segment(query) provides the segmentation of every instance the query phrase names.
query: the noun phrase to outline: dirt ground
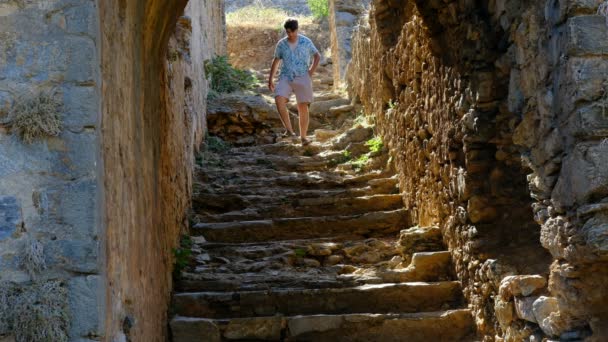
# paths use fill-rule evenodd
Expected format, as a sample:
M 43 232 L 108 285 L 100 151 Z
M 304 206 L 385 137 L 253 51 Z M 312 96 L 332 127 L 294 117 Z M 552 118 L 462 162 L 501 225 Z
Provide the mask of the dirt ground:
M 260 70 L 265 69 L 270 67 L 271 62 L 276 44 L 279 40 L 285 36 L 284 31 L 276 26 L 274 28 L 266 26 L 262 27 L 243 26 L 235 25 L 227 25 L 227 50 L 230 62 L 234 66 L 238 68 Z M 329 56 L 330 48 L 329 25 L 327 19 L 320 21 L 313 21 L 312 24 L 301 25 L 300 29 L 300 33 L 310 38 L 317 47 L 323 56 Z

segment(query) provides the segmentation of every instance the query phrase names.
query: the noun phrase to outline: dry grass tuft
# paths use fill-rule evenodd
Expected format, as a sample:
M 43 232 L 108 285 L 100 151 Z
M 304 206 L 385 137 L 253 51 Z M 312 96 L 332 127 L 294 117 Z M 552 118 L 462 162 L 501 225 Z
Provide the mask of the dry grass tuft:
M 226 22 L 227 26 L 237 27 L 268 28 L 282 30 L 284 21 L 289 17 L 295 17 L 299 22 L 300 26 L 310 24 L 314 21 L 312 16 L 296 16 L 278 8 L 272 7 L 267 7 L 259 3 L 257 3 L 239 9 L 226 15 Z
M 36 240 L 32 240 L 27 244 L 24 255 L 23 262 L 23 266 L 28 272 L 33 279 L 35 276 L 45 269 L 46 269 L 46 265 L 44 257 L 44 252 L 42 244 Z
M 0 283 L 0 334 L 13 334 L 16 342 L 29 342 L 33 341 L 48 342 L 63 342 L 68 341 L 68 335 L 69 321 L 67 291 L 60 281 L 51 281 L 43 283 L 35 283 L 29 286 L 23 287 L 10 283 Z
M 56 93 L 41 91 L 42 92 L 24 94 L 14 104 L 9 113 L 10 126 L 12 131 L 17 132 L 23 141 L 27 143 L 31 143 L 35 140 L 51 136 L 56 136 L 60 134 L 62 126 L 60 115 L 61 104 Z
M 15 296 L 17 292 L 17 287 L 15 284 L 8 282 L 2 282 L 0 285 L 0 336 L 10 333 L 12 330 L 12 323 L 13 303 L 15 300 Z

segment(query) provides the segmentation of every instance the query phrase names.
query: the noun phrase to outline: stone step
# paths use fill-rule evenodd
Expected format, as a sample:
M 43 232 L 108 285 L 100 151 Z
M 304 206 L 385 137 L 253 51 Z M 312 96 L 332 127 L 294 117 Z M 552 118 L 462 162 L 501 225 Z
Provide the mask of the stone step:
M 376 194 L 393 194 L 397 192 L 398 179 L 394 178 L 385 178 L 380 176 L 379 178 L 357 181 L 349 181 L 345 184 L 333 183 L 333 187 L 311 187 L 307 188 L 297 187 L 291 187 L 287 184 L 270 186 L 268 183 L 266 186 L 257 186 L 250 184 L 246 186 L 230 184 L 206 183 L 202 185 L 197 185 L 193 199 L 196 204 L 203 204 L 209 200 L 213 200 L 222 196 L 255 196 L 279 198 L 309 198 L 325 196 L 329 196 L 342 193 L 346 196 L 362 196 Z
M 267 201 L 254 202 L 248 201 L 244 202 L 238 211 L 232 211 L 222 214 L 199 215 L 199 219 L 203 222 L 220 222 L 243 221 L 259 220 L 265 218 L 317 216 L 328 216 L 344 214 L 352 215 L 375 211 L 385 211 L 398 209 L 403 207 L 402 197 L 398 194 L 392 195 L 382 195 L 365 196 L 361 197 L 341 197 L 311 198 L 297 199 L 290 201 L 283 198 L 272 198 Z M 205 213 L 206 202 L 203 202 L 203 206 L 197 207 L 197 213 Z M 213 203 L 210 209 L 217 209 L 217 203 Z
M 363 237 L 376 236 L 382 236 L 390 233 L 394 233 L 407 226 L 408 226 L 409 216 L 407 211 L 403 209 L 374 212 L 358 215 L 314 217 L 286 218 L 267 220 L 215 223 L 198 223 L 191 228 L 192 235 L 204 236 L 209 241 L 234 242 L 246 242 L 269 241 L 325 237 L 346 233 Z
M 284 315 L 335 314 L 372 312 L 376 313 L 434 311 L 460 307 L 463 302 L 462 294 L 459 282 L 455 281 L 448 282 L 422 283 L 378 284 L 347 288 L 311 289 L 278 289 L 270 291 L 214 292 L 178 293 L 174 295 L 173 309 L 180 316 L 215 318 L 227 318 Z
M 469 309 L 403 314 L 372 314 L 368 313 L 333 315 L 306 315 L 286 317 L 281 316 L 225 319 L 218 320 L 177 316 L 172 319 L 170 325 L 174 342 L 205 341 L 207 342 L 257 340 L 273 341 L 358 342 L 380 341 L 385 342 L 445 342 L 474 341 L 474 321 Z
M 193 255 L 198 265 L 184 271 L 176 286 L 180 291 L 187 292 L 242 290 L 267 290 L 286 287 L 308 289 L 306 288 L 348 287 L 370 284 L 416 282 L 423 281 L 446 281 L 454 279 L 450 256 L 448 251 L 415 253 L 411 262 L 404 261 L 394 240 L 386 239 L 370 239 L 363 241 L 352 241 L 333 238 L 329 241 L 320 239 L 284 241 L 244 244 L 210 243 L 197 244 L 198 251 Z

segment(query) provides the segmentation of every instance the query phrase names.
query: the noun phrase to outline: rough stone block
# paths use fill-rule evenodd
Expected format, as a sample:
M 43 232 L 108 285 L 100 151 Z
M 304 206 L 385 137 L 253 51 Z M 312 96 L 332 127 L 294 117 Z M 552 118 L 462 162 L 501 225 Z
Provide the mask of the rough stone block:
M 563 162 L 561 174 L 553 191 L 552 198 L 563 206 L 569 207 L 575 204 L 584 204 L 594 200 L 608 196 L 608 161 L 608 143 L 601 142 L 599 143 L 579 143 Z
M 102 282 L 100 276 L 87 276 L 70 279 L 68 283 L 68 296 L 70 311 L 70 330 L 69 334 L 72 339 L 90 336 L 102 336 L 103 332 L 99 325 L 100 319 L 99 315 L 101 303 L 98 303 L 102 289 Z
M 282 317 L 278 316 L 272 319 L 267 317 L 259 318 L 232 319 L 224 331 L 224 337 L 233 340 L 247 339 L 264 340 L 280 340 L 283 321 Z
M 64 131 L 59 138 L 47 139 L 47 145 L 53 156 L 52 161 L 52 171 L 63 176 L 68 179 L 75 179 L 95 175 L 97 168 L 96 166 L 97 134 L 92 132 L 73 133 L 69 131 Z
M 559 312 L 558 300 L 553 297 L 548 297 L 542 296 L 534 301 L 533 306 L 533 312 L 537 322 L 540 326 L 544 333 L 550 336 L 555 336 L 559 334 L 556 330 L 552 323 L 551 314 Z
M 594 54 L 598 55 L 608 53 L 608 28 L 605 17 L 598 15 L 585 15 L 570 18 L 567 23 L 567 50 L 569 55 L 574 56 L 580 56 Z
M 65 78 L 66 81 L 70 81 L 82 84 L 93 84 L 96 78 L 97 50 L 94 41 L 88 38 L 80 37 L 69 37 L 64 44 L 64 48 L 67 54 L 67 68 Z
M 593 57 L 591 58 L 570 58 L 566 64 L 565 68 L 560 71 L 558 75 L 559 92 L 556 97 L 561 100 L 561 115 L 569 115 L 575 110 L 578 103 L 585 102 L 592 102 L 601 98 L 605 91 L 605 75 L 608 74 L 608 60 L 601 58 Z
M 21 210 L 21 207 L 16 197 L 10 196 L 0 196 L 0 241 L 5 239 L 11 236 L 23 222 Z
M 510 325 L 514 318 L 514 309 L 512 301 L 504 301 L 500 299 L 496 299 L 494 307 L 496 317 L 500 325 L 503 330 L 507 328 Z
M 177 317 L 170 322 L 173 339 L 176 341 L 180 340 L 187 341 L 196 341 L 221 342 L 221 336 L 219 327 L 211 320 L 196 318 Z
M 535 323 L 537 322 L 535 316 L 533 312 L 533 304 L 538 297 L 515 297 L 515 307 L 517 315 L 520 319 Z
M 567 129 L 571 136 L 575 136 L 587 138 L 588 137 L 593 137 L 597 138 L 608 137 L 608 109 L 599 103 L 593 103 L 593 104 L 577 109 L 575 113 L 569 117 Z
M 608 260 L 608 217 L 605 215 L 599 215 L 590 219 L 583 225 L 582 230 L 586 246 L 590 249 L 592 254 L 604 260 Z
M 99 247 L 96 241 L 57 240 L 47 242 L 44 251 L 48 266 L 57 266 L 69 271 L 81 273 L 86 273 L 90 274 L 99 272 L 98 259 L 98 251 Z
M 98 234 L 95 230 L 95 219 L 93 214 L 96 209 L 97 185 L 95 179 L 85 179 L 75 182 L 70 182 L 51 187 L 38 191 L 35 195 L 35 206 L 42 217 L 47 229 L 49 225 L 54 225 L 61 228 L 55 229 L 54 233 L 60 238 L 74 239 L 91 240 Z
M 92 38 L 96 36 L 96 32 L 98 27 L 97 20 L 97 11 L 95 7 L 95 2 L 85 2 L 81 5 L 67 8 L 62 15 L 65 21 L 65 31 L 74 34 L 88 35 Z
M 521 275 L 517 276 L 510 276 L 504 279 L 502 282 L 508 284 L 511 293 L 515 296 L 528 296 L 539 290 L 544 289 L 547 284 L 545 277 L 538 275 Z
M 86 126 L 97 126 L 98 100 L 97 91 L 95 87 L 82 87 L 69 85 L 65 85 L 63 89 L 63 108 L 64 112 L 62 117 L 64 126 L 66 129 L 79 132 Z

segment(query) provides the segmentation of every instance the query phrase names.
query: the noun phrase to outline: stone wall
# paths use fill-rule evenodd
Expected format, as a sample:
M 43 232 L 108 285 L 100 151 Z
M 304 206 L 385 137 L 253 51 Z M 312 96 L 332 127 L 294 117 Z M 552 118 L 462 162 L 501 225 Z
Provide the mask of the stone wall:
M 172 252 L 186 226 L 186 211 L 189 206 L 194 153 L 204 137 L 207 85 L 203 69 L 203 61 L 216 54 L 225 54 L 224 12 L 223 0 L 206 1 L 198 0 L 164 1 L 84 0 L 0 0 L 0 339 L 6 335 L 29 341 L 35 333 L 44 333 L 54 328 L 66 329 L 69 340 L 166 341 L 166 318 L 171 286 Z M 54 94 L 63 127 L 60 134 L 27 143 L 21 140 L 13 126 L 12 113 L 23 104 L 41 94 Z M 59 315 L 65 301 L 69 320 L 42 324 L 26 310 L 19 310 L 26 301 L 37 297 L 46 284 L 51 288 L 64 288 L 67 298 L 56 291 L 55 306 L 42 308 L 44 314 Z M 12 321 L 34 325 L 27 331 L 14 331 Z
M 608 336 L 605 289 L 598 284 L 606 283 L 607 176 L 605 95 L 607 34 L 605 18 L 595 15 L 599 0 L 530 1 L 409 1 L 398 4 L 394 1 L 374 0 L 368 19 L 363 21 L 353 39 L 353 57 L 347 76 L 352 96 L 358 97 L 380 128 L 380 132 L 391 148 L 399 169 L 405 204 L 420 225 L 437 225 L 441 227 L 467 298 L 474 309 L 480 334 L 487 340 L 521 341 L 544 336 L 602 341 Z
M 101 184 L 98 170 L 99 110 L 100 85 L 98 51 L 98 15 L 96 2 L 89 0 L 54 0 L 40 1 L 26 0 L 12 1 L 0 1 L 0 282 L 16 283 L 26 293 L 31 289 L 41 288 L 31 285 L 58 281 L 67 292 L 68 312 L 70 324 L 68 332 L 70 339 L 82 339 L 95 338 L 103 333 L 99 317 L 103 316 L 103 283 L 99 241 L 103 234 L 99 221 L 99 195 Z M 17 107 L 37 97 L 41 93 L 55 93 L 63 128 L 59 135 L 37 140 L 30 144 L 21 140 L 11 125 L 9 114 Z M 6 327 L 5 320 L 16 319 L 22 322 L 38 319 L 16 309 L 25 299 L 22 295 L 0 317 L 0 326 Z M 0 332 L 0 336 L 7 334 L 27 339 L 34 331 L 21 331 L 16 333 L 10 329 Z M 53 327 L 36 323 L 38 331 L 47 331 Z M 9 292 L 5 283 L 0 285 L 0 296 Z
M 304 15 L 312 15 L 309 6 L 308 8 L 307 0 L 253 0 L 255 1 L 247 0 L 226 0 L 225 3 L 226 11 L 229 13 L 237 10 L 244 7 L 252 5 L 259 5 L 267 7 L 274 7 L 282 9 L 291 14 Z
M 356 26 L 360 19 L 365 13 L 370 4 L 370 0 L 329 0 L 329 19 L 333 67 L 334 87 L 338 88 L 344 83 L 346 74 L 346 68 L 351 59 L 352 53 L 351 39 Z
M 171 287 L 172 250 L 187 227 L 186 212 L 190 202 L 194 150 L 204 136 L 207 84 L 202 73 L 203 61 L 213 55 L 225 53 L 223 27 L 223 1 L 191 0 L 186 10 L 186 16 L 180 17 L 187 1 L 172 1 L 154 2 L 117 0 L 104 2 L 101 7 L 103 91 L 102 108 L 103 150 L 107 271 L 107 305 L 106 324 L 107 338 L 113 340 L 164 341 L 167 336 L 166 318 Z

